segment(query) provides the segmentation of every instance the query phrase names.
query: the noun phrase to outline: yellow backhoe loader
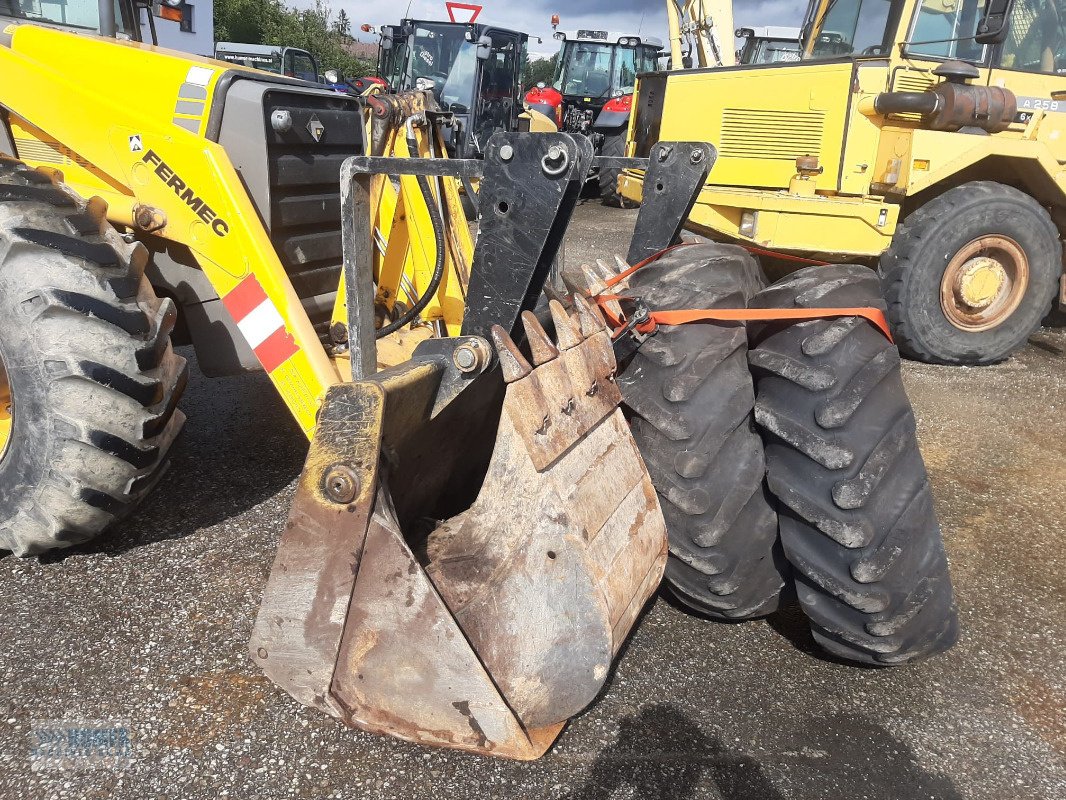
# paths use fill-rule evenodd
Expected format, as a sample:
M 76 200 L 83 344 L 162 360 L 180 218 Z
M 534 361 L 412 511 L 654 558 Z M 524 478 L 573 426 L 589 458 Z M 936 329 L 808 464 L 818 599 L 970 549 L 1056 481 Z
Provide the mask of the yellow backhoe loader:
M 878 268 L 899 347 L 912 358 L 944 364 L 987 364 L 1002 360 L 1022 346 L 1061 295 L 1062 238 L 1066 225 L 1066 3 L 1050 0 L 811 0 L 805 25 L 803 57 L 797 63 L 651 74 L 640 77 L 630 135 L 632 153 L 646 155 L 660 138 L 711 140 L 719 146 L 719 162 L 691 217 L 690 226 L 717 239 L 807 259 L 835 262 L 853 260 Z M 646 187 L 636 172 L 621 177 L 621 193 L 636 199 Z
M 172 345 L 191 342 L 207 376 L 264 369 L 311 444 L 254 627 L 250 655 L 288 694 L 353 726 L 420 742 L 521 759 L 537 758 L 603 687 L 613 660 L 665 571 L 677 596 L 710 616 L 740 620 L 772 612 L 794 586 L 819 642 L 836 654 L 871 664 L 903 663 L 948 648 L 957 635 L 950 581 L 894 347 L 884 333 L 883 306 L 865 274 L 802 275 L 765 289 L 756 262 L 736 248 L 677 243 L 679 231 L 716 158 L 709 143 L 661 142 L 647 159 L 595 157 L 589 139 L 565 133 L 500 133 L 487 140 L 483 160 L 446 159 L 443 134 L 454 121 L 425 91 L 354 99 L 300 81 L 163 50 L 140 42 L 139 5 L 108 0 L 66 3 L 62 19 L 4 0 L 0 52 L 0 387 L 4 394 L 0 467 L 0 547 L 24 555 L 85 542 L 136 506 L 159 479 L 184 418 L 177 408 L 187 369 Z M 597 264 L 561 276 L 571 291 L 561 294 L 551 268 L 584 181 L 596 166 L 643 171 L 650 183 L 624 265 Z M 461 178 L 481 178 L 479 235 L 473 248 L 456 189 Z M 109 89 L 133 80 L 148 88 L 135 99 Z M 758 320 L 750 356 L 744 320 Z

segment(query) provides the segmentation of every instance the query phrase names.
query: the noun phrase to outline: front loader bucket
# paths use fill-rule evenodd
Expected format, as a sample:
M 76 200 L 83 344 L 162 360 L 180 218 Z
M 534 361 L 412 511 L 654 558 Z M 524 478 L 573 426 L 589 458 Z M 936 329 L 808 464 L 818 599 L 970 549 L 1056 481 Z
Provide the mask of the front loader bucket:
M 351 726 L 412 741 L 519 759 L 534 759 L 546 751 L 569 718 L 589 704 L 604 685 L 612 661 L 663 574 L 667 549 L 664 521 L 651 482 L 620 410 L 611 340 L 598 313 L 577 297 L 573 317 L 553 301 L 554 343 L 528 311 L 523 316 L 530 360 L 499 326 L 492 330 L 493 343 L 475 336 L 427 342 L 409 363 L 329 390 L 256 621 L 250 653 L 270 678 L 300 702 L 322 709 Z M 460 347 L 497 354 L 480 373 L 470 375 L 472 359 L 455 355 Z

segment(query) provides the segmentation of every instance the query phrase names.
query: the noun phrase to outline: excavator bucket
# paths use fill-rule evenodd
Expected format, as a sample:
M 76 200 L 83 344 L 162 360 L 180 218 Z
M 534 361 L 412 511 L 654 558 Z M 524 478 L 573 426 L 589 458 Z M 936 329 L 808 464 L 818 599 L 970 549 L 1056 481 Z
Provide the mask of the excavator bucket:
M 374 372 L 374 339 L 366 327 L 373 312 L 357 299 L 373 297 L 369 261 L 352 245 L 371 236 L 361 220 L 370 196 L 369 174 L 417 169 L 424 175 L 476 169 L 469 162 L 350 158 L 342 174 L 342 200 L 352 227 L 345 235 L 353 380 L 329 388 L 254 628 L 250 653 L 268 676 L 294 698 L 361 729 L 426 744 L 525 760 L 543 755 L 569 718 L 587 706 L 604 686 L 613 660 L 663 575 L 667 551 L 665 526 L 654 488 L 621 411 L 612 338 L 598 309 L 578 295 L 533 310 L 593 155 L 586 140 L 561 134 L 495 136 L 489 141 L 481 191 L 482 208 L 524 210 L 521 224 L 500 213 L 482 223 L 468 293 L 462 336 L 426 340 L 399 366 Z M 524 205 L 516 184 L 537 200 Z

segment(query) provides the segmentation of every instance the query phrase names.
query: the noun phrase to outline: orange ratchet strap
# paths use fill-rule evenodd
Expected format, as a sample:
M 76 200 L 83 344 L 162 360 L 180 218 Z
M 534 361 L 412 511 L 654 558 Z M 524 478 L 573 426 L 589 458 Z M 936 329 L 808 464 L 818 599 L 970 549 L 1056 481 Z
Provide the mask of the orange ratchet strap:
M 671 326 L 704 321 L 756 321 L 807 320 L 856 316 L 866 319 L 891 342 L 893 341 L 889 326 L 884 314 L 880 309 L 872 307 L 844 307 L 840 308 L 767 309 L 756 308 L 649 311 L 646 320 L 633 327 L 640 333 L 652 333 L 659 324 Z M 614 336 L 620 335 L 627 322 L 617 317 L 607 306 L 607 302 L 631 299 L 623 295 L 601 293 L 592 296 L 614 329 Z M 605 282 L 607 288 L 616 285 L 638 270 L 676 249 L 698 243 L 686 242 L 668 248 L 647 258 Z

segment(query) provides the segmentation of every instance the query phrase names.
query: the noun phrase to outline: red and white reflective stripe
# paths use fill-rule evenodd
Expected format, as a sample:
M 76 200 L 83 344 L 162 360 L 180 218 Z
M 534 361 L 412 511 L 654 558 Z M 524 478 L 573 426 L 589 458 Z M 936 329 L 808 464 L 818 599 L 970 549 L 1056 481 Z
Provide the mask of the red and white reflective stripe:
M 267 372 L 271 372 L 295 354 L 299 349 L 291 335 L 285 329 L 284 320 L 274 304 L 270 301 L 255 275 L 249 275 L 233 290 L 222 298 L 224 306 L 233 318 L 242 334 Z

